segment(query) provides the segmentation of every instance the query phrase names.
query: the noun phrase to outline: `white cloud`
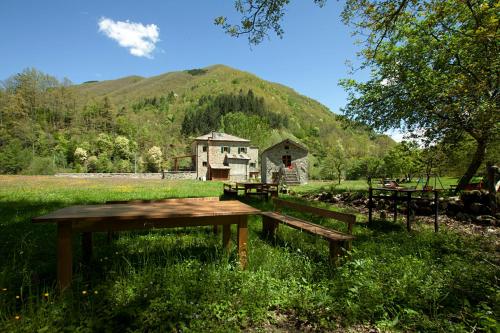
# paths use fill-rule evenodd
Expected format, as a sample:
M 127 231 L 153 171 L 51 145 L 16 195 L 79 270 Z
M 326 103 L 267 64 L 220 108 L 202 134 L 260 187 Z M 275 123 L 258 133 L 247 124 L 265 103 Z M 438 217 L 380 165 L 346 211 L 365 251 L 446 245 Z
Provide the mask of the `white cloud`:
M 137 23 L 128 21 L 116 21 L 103 17 L 98 21 L 99 31 L 104 33 L 108 37 L 117 41 L 121 46 L 129 49 L 130 54 L 140 57 L 152 58 L 152 52 L 156 49 L 156 44 L 159 40 L 159 29 L 157 25 L 153 24 L 145 25 L 141 23 Z

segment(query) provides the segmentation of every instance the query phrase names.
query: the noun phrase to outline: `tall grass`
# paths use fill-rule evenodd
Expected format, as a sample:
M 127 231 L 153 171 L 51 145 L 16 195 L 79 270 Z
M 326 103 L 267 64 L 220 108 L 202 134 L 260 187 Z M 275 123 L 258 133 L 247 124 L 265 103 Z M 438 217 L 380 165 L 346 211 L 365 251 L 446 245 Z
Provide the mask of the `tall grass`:
M 220 237 L 212 234 L 210 228 L 182 228 L 120 233 L 120 238 L 108 244 L 105 235 L 96 235 L 94 259 L 90 268 L 82 264 L 78 236 L 74 236 L 74 283 L 71 293 L 59 297 L 55 289 L 56 255 L 55 247 L 56 231 L 53 225 L 31 224 L 30 218 L 72 204 L 98 203 L 108 200 L 145 199 L 192 196 L 216 196 L 222 193 L 222 183 L 130 180 L 85 180 L 44 177 L 0 177 L 0 331 L 28 332 L 79 331 L 158 331 L 225 332 L 247 330 L 311 329 L 321 331 L 362 324 L 390 331 L 408 331 L 465 332 L 475 330 L 494 331 L 499 328 L 496 319 L 499 312 L 498 261 L 492 239 L 461 235 L 445 229 L 437 235 L 425 225 L 419 225 L 416 231 L 408 234 L 401 225 L 377 220 L 371 225 L 361 222 L 353 229 L 356 237 L 351 257 L 338 268 L 329 266 L 327 245 L 325 241 L 286 227 L 280 227 L 276 239 L 268 240 L 260 236 L 261 222 L 259 217 L 251 217 L 249 224 L 249 269 L 244 271 L 239 269 L 235 248 L 227 256 L 223 251 Z M 341 229 L 341 225 L 333 221 L 322 219 L 314 222 Z M 271 209 L 268 203 L 250 201 L 256 208 Z

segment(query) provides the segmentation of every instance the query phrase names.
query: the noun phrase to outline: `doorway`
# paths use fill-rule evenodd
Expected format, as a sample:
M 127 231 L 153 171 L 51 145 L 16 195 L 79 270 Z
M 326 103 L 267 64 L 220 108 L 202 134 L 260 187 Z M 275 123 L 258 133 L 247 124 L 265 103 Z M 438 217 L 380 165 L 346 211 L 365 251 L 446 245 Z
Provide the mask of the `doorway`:
M 284 166 L 289 168 L 290 166 L 291 168 L 291 155 L 283 155 L 282 157 L 282 161 Z

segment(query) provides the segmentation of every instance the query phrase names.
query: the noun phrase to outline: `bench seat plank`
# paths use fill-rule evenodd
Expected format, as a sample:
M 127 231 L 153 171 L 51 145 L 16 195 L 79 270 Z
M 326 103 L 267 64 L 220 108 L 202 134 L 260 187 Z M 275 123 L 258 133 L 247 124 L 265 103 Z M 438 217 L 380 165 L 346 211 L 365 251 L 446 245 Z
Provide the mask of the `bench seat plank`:
M 274 212 L 264 212 L 260 214 L 272 219 L 283 223 L 291 227 L 302 230 L 315 235 L 318 235 L 328 240 L 343 241 L 353 240 L 355 237 L 351 235 L 347 234 L 318 225 L 301 219 L 289 216 Z

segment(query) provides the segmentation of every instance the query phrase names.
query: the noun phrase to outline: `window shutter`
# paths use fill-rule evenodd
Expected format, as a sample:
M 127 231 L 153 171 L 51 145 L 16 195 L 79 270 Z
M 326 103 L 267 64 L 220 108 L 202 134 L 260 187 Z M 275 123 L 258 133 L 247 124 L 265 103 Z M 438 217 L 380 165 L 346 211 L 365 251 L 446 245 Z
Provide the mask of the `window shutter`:
M 221 147 L 221 153 L 225 152 L 224 151 L 224 147 L 222 145 Z

